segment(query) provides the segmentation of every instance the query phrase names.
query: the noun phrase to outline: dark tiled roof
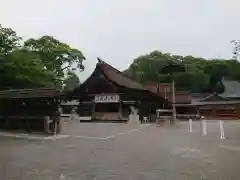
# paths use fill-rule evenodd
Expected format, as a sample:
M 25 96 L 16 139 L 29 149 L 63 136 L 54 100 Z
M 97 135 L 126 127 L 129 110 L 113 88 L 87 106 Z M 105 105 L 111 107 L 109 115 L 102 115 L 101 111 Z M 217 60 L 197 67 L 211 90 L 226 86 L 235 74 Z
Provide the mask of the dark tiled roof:
M 240 83 L 238 81 L 230 80 L 224 80 L 222 81 L 225 91 L 224 89 L 224 93 L 221 93 L 220 96 L 227 98 L 236 98 L 240 97 Z
M 198 100 L 197 102 L 193 102 L 189 104 L 176 104 L 176 106 L 197 106 L 212 105 L 227 105 L 236 104 L 240 104 L 240 101 L 201 101 L 199 102 Z
M 4 90 L 0 91 L 0 99 L 9 99 L 32 98 L 50 97 L 58 97 L 64 94 L 60 90 L 48 88 L 39 88 L 37 89 L 18 89 Z
M 108 64 L 103 61 L 99 60 L 99 62 L 97 64 L 98 67 L 102 69 L 104 73 L 107 77 L 109 79 L 119 85 L 125 87 L 133 89 L 142 90 L 146 90 L 141 84 L 134 80 L 133 80 L 129 77 L 128 77 L 118 70 Z
M 240 101 L 205 101 L 201 102 L 195 102 L 194 105 L 200 105 L 198 106 L 205 105 L 223 105 L 227 104 L 225 105 L 232 104 L 240 104 Z
M 186 70 L 184 65 L 182 65 L 179 61 L 176 61 L 172 62 L 165 66 L 160 70 L 160 73 L 167 74 L 169 74 L 177 72 L 185 72 L 185 70 Z
M 191 93 L 192 99 L 192 103 L 195 104 L 195 103 L 203 100 L 207 97 L 211 96 L 213 94 L 211 93 Z
M 191 96 L 194 98 L 204 99 L 205 98 L 213 94 L 211 93 L 191 93 Z
M 225 97 L 220 94 L 203 93 L 192 93 L 192 103 L 189 105 L 193 106 L 197 106 L 212 105 L 222 105 L 227 104 L 225 105 L 236 104 L 240 104 L 240 100 L 235 100 L 237 99 L 233 100 L 227 98 L 229 97 Z M 214 100 L 212 99 L 216 99 L 214 97 L 218 98 L 216 97 L 219 96 L 219 99 Z
M 221 95 L 214 93 L 200 100 L 201 101 L 228 101 L 229 99 L 225 97 L 222 97 Z

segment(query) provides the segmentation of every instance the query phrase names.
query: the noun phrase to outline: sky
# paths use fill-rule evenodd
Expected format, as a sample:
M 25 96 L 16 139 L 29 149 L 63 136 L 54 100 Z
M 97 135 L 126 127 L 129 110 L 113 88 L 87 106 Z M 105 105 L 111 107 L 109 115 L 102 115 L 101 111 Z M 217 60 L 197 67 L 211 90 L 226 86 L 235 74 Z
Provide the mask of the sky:
M 155 50 L 186 56 L 187 55 L 200 56 L 206 58 L 231 58 L 232 54 L 232 46 L 229 42 L 234 39 L 240 39 L 240 1 L 238 0 L 7 0 L 0 0 L 1 7 L 0 16 L 0 23 L 5 27 L 9 27 L 13 29 L 21 36 L 25 39 L 32 37 L 36 38 L 45 35 L 50 35 L 82 51 L 87 58 L 84 62 L 85 67 L 85 71 L 79 74 L 81 81 L 85 80 L 91 73 L 94 69 L 97 62 L 97 57 L 99 57 L 120 70 L 126 69 L 132 62 L 134 58 L 148 53 Z

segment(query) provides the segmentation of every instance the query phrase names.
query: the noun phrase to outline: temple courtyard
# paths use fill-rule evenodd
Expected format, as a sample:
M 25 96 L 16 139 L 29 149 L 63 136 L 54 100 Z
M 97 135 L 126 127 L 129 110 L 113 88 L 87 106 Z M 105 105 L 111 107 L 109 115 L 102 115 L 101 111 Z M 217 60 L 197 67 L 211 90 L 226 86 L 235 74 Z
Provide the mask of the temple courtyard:
M 189 132 L 189 122 L 179 122 L 173 126 L 167 125 L 163 127 L 158 127 L 152 124 L 143 124 L 138 127 L 130 127 L 126 124 L 122 123 L 81 123 L 80 122 L 64 122 L 63 131 L 60 135 L 54 136 L 46 136 L 38 134 L 10 133 L 0 132 L 0 180 L 57 180 L 61 179 L 72 180 L 150 180 L 238 180 L 240 177 L 240 121 L 229 121 L 224 123 L 225 139 L 220 139 L 220 134 L 219 121 L 207 121 L 207 135 L 202 136 L 202 126 L 200 122 L 193 122 L 192 128 L 192 132 Z

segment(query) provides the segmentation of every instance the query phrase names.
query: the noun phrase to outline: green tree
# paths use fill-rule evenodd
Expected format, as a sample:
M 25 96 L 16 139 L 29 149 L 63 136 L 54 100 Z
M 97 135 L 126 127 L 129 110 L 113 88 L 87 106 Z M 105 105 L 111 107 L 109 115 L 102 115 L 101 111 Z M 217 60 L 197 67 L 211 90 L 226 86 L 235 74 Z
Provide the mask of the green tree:
M 205 66 L 204 71 L 204 72 L 210 76 L 210 84 L 209 91 L 212 92 L 221 92 L 223 91 L 223 87 L 221 81 L 224 76 L 228 76 L 228 74 L 231 74 L 228 64 L 228 61 L 222 60 L 215 60 L 217 59 L 209 61 Z
M 132 64 L 130 65 L 129 69 L 124 72 L 133 78 L 143 83 L 151 81 L 156 82 L 161 80 L 160 70 L 166 65 L 169 63 L 178 61 L 180 61 L 175 58 L 171 58 L 173 57 L 171 55 L 167 53 L 163 53 L 158 51 L 154 51 L 144 56 L 141 56 L 135 59 L 134 60 Z
M 70 77 L 71 73 L 77 69 L 84 70 L 84 67 L 82 63 L 85 58 L 81 52 L 81 51 L 72 48 L 68 45 L 59 41 L 51 36 L 44 36 L 38 39 L 30 39 L 21 44 L 21 39 L 17 34 L 17 33 L 10 28 L 5 28 L 0 25 L 0 89 L 21 88 L 49 87 L 57 87 L 62 88 L 64 80 L 65 80 L 66 74 Z
M 65 80 L 64 81 L 64 90 L 69 91 L 67 90 L 72 90 L 78 86 L 80 85 L 80 81 L 78 76 L 73 72 L 69 71 Z
M 30 39 L 24 42 L 24 47 L 28 48 L 31 51 L 35 52 L 39 54 L 47 70 L 52 71 L 56 74 L 58 78 L 64 80 L 64 73 L 78 69 L 82 71 L 84 70 L 83 60 L 85 60 L 85 58 L 82 53 L 82 52 L 76 49 L 72 48 L 68 45 L 50 36 L 44 36 L 38 39 Z
M 239 59 L 240 55 L 240 40 L 233 40 L 229 43 L 232 43 L 233 47 L 233 53 L 232 60 L 236 60 L 237 61 Z
M 199 72 L 185 72 L 183 73 L 176 73 L 174 74 L 174 78 L 176 82 L 176 88 L 180 90 L 186 91 L 201 92 L 208 90 L 209 84 L 210 86 L 209 76 L 206 74 Z
M 0 67 L 0 85 L 1 89 L 18 88 L 31 88 L 47 86 L 55 86 L 57 85 L 57 81 L 55 79 L 54 73 L 47 71 L 44 65 L 39 57 L 37 53 L 26 51 L 28 50 L 15 50 L 11 52 L 6 56 L 2 56 L 0 62 L 1 60 Z
M 224 88 L 221 81 L 224 76 L 230 79 L 240 81 L 240 64 L 237 60 L 215 59 L 205 59 L 200 57 L 186 56 L 173 55 L 157 51 L 154 51 L 148 54 L 143 55 L 135 59 L 128 69 L 124 71 L 128 75 L 137 80 L 143 83 L 154 82 L 158 83 L 161 82 L 168 82 L 170 83 L 172 79 L 170 75 L 163 74 L 160 70 L 164 67 L 169 64 L 179 64 L 185 66 L 186 72 L 174 73 L 175 80 L 177 89 L 185 90 L 189 91 L 198 92 L 208 91 L 209 92 L 223 92 Z
M 21 38 L 17 36 L 16 32 L 14 31 L 10 28 L 6 28 L 2 27 L 1 23 L 0 25 L 0 55 L 5 55 L 9 52 L 11 51 L 19 45 L 19 40 L 20 42 Z

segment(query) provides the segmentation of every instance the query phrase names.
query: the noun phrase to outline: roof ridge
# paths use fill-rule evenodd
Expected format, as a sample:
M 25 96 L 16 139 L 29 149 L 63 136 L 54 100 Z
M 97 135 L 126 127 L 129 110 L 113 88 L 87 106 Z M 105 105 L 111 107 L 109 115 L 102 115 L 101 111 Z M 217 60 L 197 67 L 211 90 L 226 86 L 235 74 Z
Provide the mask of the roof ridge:
M 111 65 L 107 63 L 98 57 L 97 60 L 98 58 L 98 64 L 103 64 L 110 68 L 116 72 L 131 80 L 137 82 L 135 83 L 139 83 L 144 89 L 144 85 L 141 83 L 137 81 L 131 77 L 130 77 L 117 69 Z
M 121 73 L 123 73 L 109 64 L 102 60 L 98 57 L 97 60 L 98 58 L 98 64 L 104 64 L 111 68 L 117 72 Z

